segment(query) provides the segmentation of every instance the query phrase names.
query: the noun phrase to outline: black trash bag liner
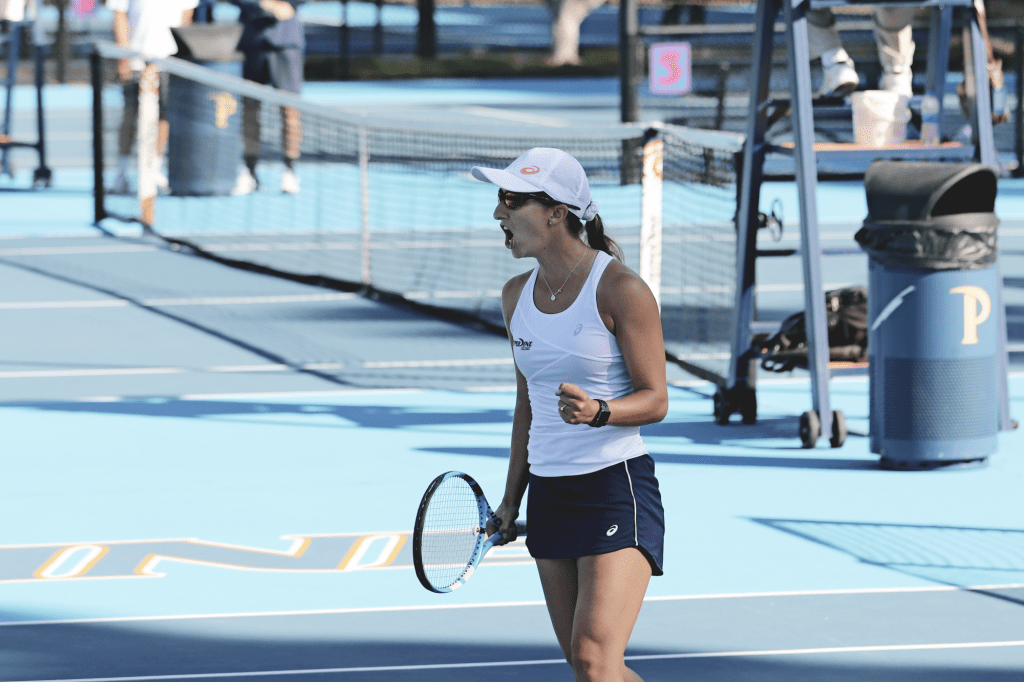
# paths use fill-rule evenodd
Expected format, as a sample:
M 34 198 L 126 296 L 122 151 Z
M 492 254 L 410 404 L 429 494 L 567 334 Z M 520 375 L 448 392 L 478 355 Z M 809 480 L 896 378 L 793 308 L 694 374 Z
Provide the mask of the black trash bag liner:
M 867 287 L 859 286 L 828 291 L 825 295 L 830 362 L 859 362 L 866 359 L 868 334 Z M 784 372 L 799 367 L 805 369 L 808 365 L 808 354 L 805 315 L 802 311 L 790 316 L 783 321 L 778 332 L 769 338 L 766 334 L 756 338 L 753 345 L 761 360 L 761 367 L 769 371 Z
M 855 240 L 874 262 L 885 266 L 910 268 L 933 271 L 982 269 L 993 265 L 997 258 L 997 228 L 1000 220 L 993 213 L 969 213 L 934 217 L 924 221 L 874 221 L 869 217 L 855 235 Z

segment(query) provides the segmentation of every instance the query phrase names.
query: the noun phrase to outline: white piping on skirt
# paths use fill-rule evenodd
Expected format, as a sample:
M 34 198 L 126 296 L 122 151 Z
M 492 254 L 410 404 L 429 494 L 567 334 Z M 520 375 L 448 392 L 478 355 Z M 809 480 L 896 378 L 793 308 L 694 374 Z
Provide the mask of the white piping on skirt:
M 626 471 L 634 507 L 634 538 L 635 546 L 639 546 L 638 538 L 637 517 L 637 505 L 630 475 L 628 468 L 628 459 L 623 462 Z

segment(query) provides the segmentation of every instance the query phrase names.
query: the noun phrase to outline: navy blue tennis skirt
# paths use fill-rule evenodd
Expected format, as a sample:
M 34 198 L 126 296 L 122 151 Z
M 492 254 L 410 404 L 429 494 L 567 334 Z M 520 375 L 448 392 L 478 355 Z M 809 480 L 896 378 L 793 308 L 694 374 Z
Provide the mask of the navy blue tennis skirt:
M 573 476 L 549 477 L 530 475 L 526 515 L 528 526 L 526 544 L 533 558 L 561 559 L 609 553 L 628 547 L 638 547 L 648 560 L 655 576 L 663 575 L 664 514 L 653 459 L 645 454 L 591 473 Z

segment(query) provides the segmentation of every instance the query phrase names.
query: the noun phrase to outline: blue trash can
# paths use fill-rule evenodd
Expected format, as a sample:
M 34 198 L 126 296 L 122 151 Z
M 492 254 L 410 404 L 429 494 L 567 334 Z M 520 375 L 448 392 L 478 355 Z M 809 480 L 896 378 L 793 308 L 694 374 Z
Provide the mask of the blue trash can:
M 169 96 L 167 114 L 169 127 L 168 150 L 168 184 L 172 195 L 229 195 L 234 188 L 243 154 L 242 119 L 242 102 L 240 97 L 228 91 L 171 74 L 169 80 Z M 239 24 L 194 24 L 172 30 L 179 49 L 176 56 L 213 70 L 241 78 L 243 55 L 237 49 L 243 27 Z
M 882 467 L 897 469 L 929 469 L 954 463 L 981 462 L 995 451 L 999 417 L 998 388 L 1000 365 L 998 359 L 999 291 L 996 238 L 999 221 L 993 212 L 997 185 L 995 172 L 986 165 L 877 161 L 866 171 L 865 182 L 869 214 L 855 238 L 869 256 L 868 311 L 870 450 L 881 456 Z

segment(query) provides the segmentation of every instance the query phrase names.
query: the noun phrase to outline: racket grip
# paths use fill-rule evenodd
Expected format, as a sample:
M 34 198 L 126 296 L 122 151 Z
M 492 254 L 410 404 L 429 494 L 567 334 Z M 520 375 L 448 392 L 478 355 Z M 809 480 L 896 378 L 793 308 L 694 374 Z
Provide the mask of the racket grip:
M 525 537 L 527 534 L 527 524 L 526 520 L 517 520 L 515 523 L 518 537 Z

